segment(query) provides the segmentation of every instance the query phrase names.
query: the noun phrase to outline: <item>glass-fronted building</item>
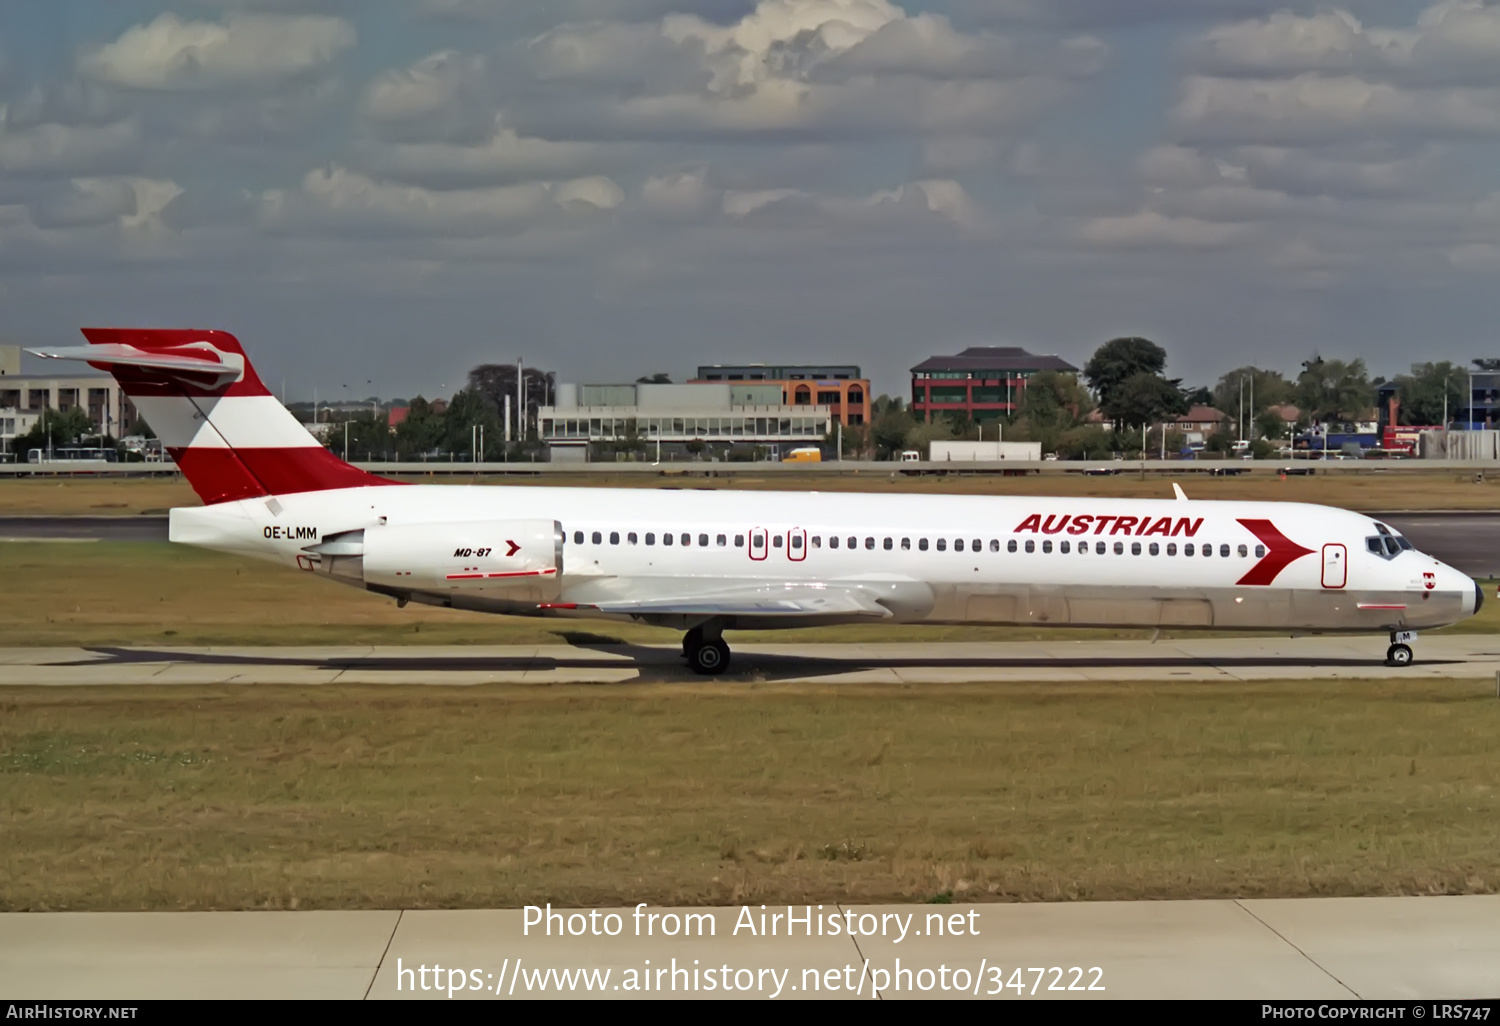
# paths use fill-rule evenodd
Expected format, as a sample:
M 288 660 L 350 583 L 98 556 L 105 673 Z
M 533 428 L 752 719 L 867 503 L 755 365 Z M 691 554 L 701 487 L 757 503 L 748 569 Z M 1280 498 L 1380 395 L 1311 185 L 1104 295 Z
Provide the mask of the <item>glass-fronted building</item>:
M 1036 373 L 1049 370 L 1076 374 L 1078 369 L 1054 355 L 1038 356 L 1018 347 L 971 347 L 951 356 L 934 356 L 912 368 L 912 411 L 914 416 L 930 422 L 933 414 L 961 414 L 975 421 L 994 420 L 1012 414 L 1018 406 L 1028 379 Z

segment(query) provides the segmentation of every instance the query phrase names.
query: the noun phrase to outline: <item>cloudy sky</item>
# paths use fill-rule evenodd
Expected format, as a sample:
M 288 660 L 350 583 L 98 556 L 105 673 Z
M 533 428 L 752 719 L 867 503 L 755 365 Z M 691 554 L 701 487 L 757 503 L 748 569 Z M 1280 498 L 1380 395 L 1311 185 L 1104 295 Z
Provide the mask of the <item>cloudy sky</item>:
M 81 324 L 219 327 L 240 335 L 273 388 L 285 379 L 291 396 L 452 391 L 472 363 L 523 357 L 570 380 L 610 380 L 728 360 L 860 362 L 882 390 L 905 391 L 905 369 L 928 355 L 974 344 L 1016 344 L 1081 363 L 1106 338 L 1142 333 L 1168 348 L 1171 372 L 1200 383 L 1249 360 L 1293 372 L 1307 355 L 1364 356 L 1376 373 L 1397 374 L 1415 360 L 1500 354 L 1500 7 L 1477 0 L 1294 2 L 1279 11 L 1251 0 L 640 0 L 52 0 L 0 4 L 0 339 L 28 344 L 71 344 Z

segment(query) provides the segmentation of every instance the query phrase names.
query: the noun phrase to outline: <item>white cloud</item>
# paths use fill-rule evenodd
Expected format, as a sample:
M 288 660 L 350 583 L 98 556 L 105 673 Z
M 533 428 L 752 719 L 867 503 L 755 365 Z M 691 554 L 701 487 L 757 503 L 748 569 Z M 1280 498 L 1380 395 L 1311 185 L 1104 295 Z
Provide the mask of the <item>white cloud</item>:
M 464 55 L 456 51 L 444 50 L 427 56 L 407 69 L 386 71 L 369 84 L 365 92 L 364 103 L 367 115 L 378 122 L 401 122 L 430 117 L 444 112 L 458 97 L 465 85 L 483 79 L 485 70 L 484 57 Z
M 182 20 L 172 13 L 164 13 L 148 24 L 130 28 L 114 42 L 91 48 L 79 58 L 78 67 L 83 76 L 106 85 L 143 90 L 233 89 L 273 86 L 326 67 L 338 54 L 354 45 L 357 36 L 351 23 L 334 17 L 230 14 L 223 23 Z
M 520 135 L 496 118 L 490 137 L 478 145 L 462 145 L 438 142 L 385 144 L 375 148 L 367 161 L 374 171 L 385 177 L 439 187 L 491 184 L 575 175 L 589 168 L 597 159 L 600 148 L 592 143 L 558 142 Z
M 563 26 L 536 39 L 529 49 L 537 73 L 544 81 L 616 87 L 579 102 L 594 107 L 578 122 L 600 135 L 662 137 L 680 134 L 822 131 L 833 133 L 886 131 L 987 132 L 1065 96 L 1068 80 L 1099 71 L 1105 52 L 1104 43 L 1087 38 L 1022 47 L 994 33 L 961 33 L 943 16 L 928 14 L 909 15 L 887 0 L 761 0 L 751 12 L 732 24 L 718 24 L 693 15 L 671 15 L 656 23 L 599 22 Z
M 531 182 L 517 185 L 476 189 L 436 190 L 381 181 L 335 166 L 307 173 L 298 191 L 269 190 L 262 195 L 259 214 L 262 225 L 272 230 L 295 231 L 318 226 L 342 231 L 424 234 L 483 235 L 499 231 L 516 230 L 550 215 L 611 210 L 623 201 L 623 193 L 610 179 L 595 177 L 557 183 Z
M 819 195 L 798 189 L 726 190 L 722 196 L 721 206 L 724 214 L 734 220 L 784 211 L 790 213 L 790 223 L 804 228 L 810 214 L 847 223 L 871 225 L 903 220 L 942 221 L 968 228 L 977 226 L 982 213 L 957 181 L 933 179 L 903 184 L 895 188 L 857 197 Z
M 22 128 L 8 127 L 4 109 L 0 105 L 0 173 L 28 175 L 87 172 L 99 169 L 117 161 L 139 142 L 139 127 L 135 121 L 124 121 L 103 125 L 72 125 L 50 122 Z
M 669 218 L 697 218 L 708 209 L 714 198 L 714 191 L 708 185 L 706 167 L 693 170 L 662 173 L 649 177 L 643 185 L 641 192 L 642 203 L 650 213 Z
M 1350 75 L 1326 76 L 1306 73 L 1286 79 L 1213 78 L 1193 75 L 1185 81 L 1171 117 L 1183 136 L 1193 139 L 1296 145 L 1322 144 L 1343 139 L 1398 136 L 1421 137 L 1490 135 L 1500 131 L 1500 91 L 1489 89 L 1407 89 Z
M 1352 12 L 1342 9 L 1326 10 L 1307 17 L 1284 10 L 1263 18 L 1217 27 L 1201 35 L 1190 48 L 1189 53 L 1199 69 L 1217 74 L 1292 75 L 1306 72 L 1359 74 L 1369 78 L 1413 85 L 1478 84 L 1500 82 L 1500 8 L 1475 0 L 1442 0 L 1422 10 L 1411 27 L 1365 26 Z
M 1079 238 L 1091 245 L 1106 248 L 1140 248 L 1205 249 L 1222 247 L 1245 233 L 1245 225 L 1214 222 L 1191 217 L 1170 217 L 1155 211 L 1148 210 L 1125 216 L 1092 218 L 1084 222 L 1079 229 Z

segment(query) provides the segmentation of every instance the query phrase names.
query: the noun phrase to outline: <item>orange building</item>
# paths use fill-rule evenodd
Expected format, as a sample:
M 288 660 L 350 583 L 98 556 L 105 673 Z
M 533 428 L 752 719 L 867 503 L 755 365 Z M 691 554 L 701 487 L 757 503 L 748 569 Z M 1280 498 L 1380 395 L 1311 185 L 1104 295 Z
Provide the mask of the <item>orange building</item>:
M 779 386 L 782 390 L 782 404 L 790 406 L 827 406 L 832 418 L 846 425 L 862 425 L 870 422 L 872 400 L 869 380 L 862 377 L 858 366 L 776 366 L 751 364 L 700 366 L 693 383 L 724 382 Z

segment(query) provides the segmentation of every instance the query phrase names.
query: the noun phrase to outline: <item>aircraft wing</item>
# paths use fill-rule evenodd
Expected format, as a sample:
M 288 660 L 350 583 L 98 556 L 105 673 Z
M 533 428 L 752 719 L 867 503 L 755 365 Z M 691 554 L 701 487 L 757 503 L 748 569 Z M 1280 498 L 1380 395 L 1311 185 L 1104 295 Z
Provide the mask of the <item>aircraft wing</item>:
M 730 587 L 718 592 L 696 592 L 679 596 L 661 595 L 636 599 L 608 599 L 593 603 L 578 603 L 576 608 L 593 608 L 601 612 L 646 615 L 735 616 L 818 616 L 841 615 L 867 616 L 873 619 L 889 618 L 893 615 L 890 609 L 876 601 L 876 595 L 856 584 L 797 583 L 797 584 Z

